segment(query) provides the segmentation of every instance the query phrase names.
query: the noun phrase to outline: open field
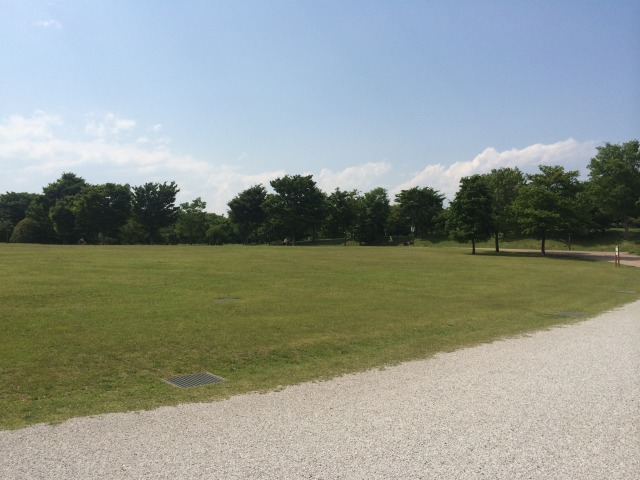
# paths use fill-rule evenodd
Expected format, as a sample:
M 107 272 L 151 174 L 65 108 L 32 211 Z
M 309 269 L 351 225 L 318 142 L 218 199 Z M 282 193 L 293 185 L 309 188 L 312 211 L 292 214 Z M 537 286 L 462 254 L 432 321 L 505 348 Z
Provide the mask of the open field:
M 259 247 L 120 247 L 0 245 L 0 428 L 15 428 L 29 424 L 103 412 L 132 410 L 185 402 L 202 401 L 385 365 L 541 328 L 580 318 L 557 316 L 558 312 L 578 312 L 588 316 L 640 298 L 640 270 L 597 262 L 512 254 L 471 256 L 466 248 L 365 248 L 325 247 L 311 248 Z M 167 376 L 208 371 L 229 380 L 213 386 L 182 390 L 160 381 Z

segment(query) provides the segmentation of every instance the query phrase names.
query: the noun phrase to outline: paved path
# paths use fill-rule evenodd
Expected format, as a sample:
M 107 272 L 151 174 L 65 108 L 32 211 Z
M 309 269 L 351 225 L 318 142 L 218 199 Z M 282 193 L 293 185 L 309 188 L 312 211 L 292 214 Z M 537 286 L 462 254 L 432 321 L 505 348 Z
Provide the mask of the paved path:
M 615 256 L 614 252 L 583 251 L 567 250 L 546 250 L 546 254 L 550 256 L 559 256 L 583 258 L 611 262 L 615 262 Z M 620 252 L 620 263 L 624 265 L 640 267 L 640 256 L 633 255 L 626 252 Z M 504 252 L 516 252 L 539 253 L 539 250 L 511 249 L 500 249 Z
M 73 419 L 57 426 L 39 425 L 20 430 L 0 432 L 0 479 L 480 479 L 640 479 L 640 300 L 623 308 L 577 324 L 438 355 L 430 359 L 341 377 L 327 382 L 308 383 L 265 394 L 250 394 L 208 404 L 191 404 L 148 411 Z
M 600 260 L 615 263 L 615 255 L 614 253 L 587 251 L 560 251 L 552 250 L 547 252 L 549 255 L 568 256 L 572 256 L 586 258 L 591 258 L 595 260 Z M 632 255 L 627 252 L 620 252 L 620 263 L 624 265 L 640 267 L 640 257 Z

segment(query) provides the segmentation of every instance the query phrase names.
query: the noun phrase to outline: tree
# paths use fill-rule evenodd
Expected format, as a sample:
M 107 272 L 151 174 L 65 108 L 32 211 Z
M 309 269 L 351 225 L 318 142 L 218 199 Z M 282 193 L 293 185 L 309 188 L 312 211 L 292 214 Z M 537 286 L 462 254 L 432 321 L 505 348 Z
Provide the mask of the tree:
M 487 181 L 482 175 L 473 175 L 473 176 L 461 178 L 459 189 L 449 207 L 449 214 L 447 226 L 451 238 L 461 243 L 472 242 L 472 254 L 476 254 L 476 242 L 488 239 L 491 235 L 492 227 L 491 209 L 492 201 L 491 191 Z
M 444 195 L 437 191 L 429 187 L 414 187 L 410 189 L 403 190 L 394 197 L 398 206 L 398 217 L 400 221 L 403 221 L 406 228 L 415 227 L 415 232 L 418 237 L 422 238 L 434 229 L 438 218 L 442 215 L 443 209 Z
M 63 173 L 59 179 L 43 188 L 43 194 L 48 203 L 48 207 L 51 208 L 56 202 L 58 200 L 69 197 L 74 197 L 82 191 L 87 185 L 86 181 L 73 173 Z
M 122 229 L 131 216 L 132 193 L 129 184 L 122 185 L 110 183 L 100 185 L 87 185 L 76 197 L 74 203 L 74 210 L 78 231 L 87 241 L 104 243 L 120 239 Z
M 269 217 L 276 218 L 273 223 L 290 237 L 292 244 L 295 245 L 297 239 L 310 231 L 314 232 L 323 220 L 326 207 L 326 197 L 317 187 L 311 175 L 305 176 L 297 175 L 291 176 L 287 175 L 271 181 L 270 184 L 276 193 L 269 196 L 269 201 L 265 203 L 265 208 Z
M 41 234 L 40 226 L 35 220 L 27 217 L 18 222 L 18 223 L 13 230 L 10 240 L 13 243 L 37 243 L 41 241 L 40 233 Z
M 70 236 L 74 233 L 76 222 L 76 220 L 73 209 L 73 197 L 64 197 L 57 200 L 53 206 L 49 210 L 49 216 L 52 222 L 54 230 L 61 238 L 63 244 L 66 244 Z
M 266 215 L 264 209 L 264 205 L 267 194 L 265 187 L 262 185 L 255 185 L 245 190 L 228 202 L 229 212 L 229 220 L 235 224 L 240 232 L 243 244 L 247 245 L 250 241 L 251 235 L 255 234 L 256 230 L 264 223 Z
M 120 239 L 122 243 L 131 245 L 132 244 L 140 244 L 148 242 L 148 235 L 145 230 L 136 220 L 132 215 L 123 226 L 120 233 Z
M 514 208 L 518 217 L 518 221 L 523 233 L 534 235 L 541 239 L 541 254 L 545 254 L 545 246 L 546 238 L 552 233 L 569 232 L 582 229 L 587 222 L 578 195 L 582 187 L 578 179 L 579 171 L 566 171 L 560 166 L 550 166 L 540 165 L 540 174 L 527 174 L 527 183 L 521 188 L 518 196 L 514 203 Z
M 345 245 L 348 237 L 348 233 L 354 225 L 357 217 L 358 192 L 356 190 L 348 191 L 343 191 L 338 188 L 327 197 L 328 207 L 328 212 L 325 225 L 326 232 L 331 238 L 344 237 Z
M 205 209 L 207 204 L 199 197 L 189 203 L 187 202 L 180 204 L 176 229 L 183 238 L 186 238 L 188 243 L 191 244 L 204 239 L 207 228 L 207 221 Z
M 35 198 L 26 211 L 26 216 L 36 222 L 32 227 L 37 228 L 38 233 L 33 236 L 39 238 L 39 242 L 53 242 L 66 241 L 66 237 L 75 230 L 68 224 L 71 214 L 64 209 L 71 209 L 71 204 L 76 195 L 87 186 L 85 180 L 72 173 L 63 173 L 59 179 L 43 188 L 43 193 Z M 51 211 L 59 200 L 61 204 L 53 211 Z M 57 218 L 58 226 L 54 225 L 53 218 Z
M 388 198 L 386 189 L 379 187 L 371 190 L 363 195 L 359 203 L 356 230 L 356 237 L 360 243 L 365 243 L 370 244 L 380 240 L 385 235 L 385 231 L 390 211 L 390 203 Z
M 7 219 L 7 217 L 0 215 L 0 238 L 3 241 L 9 242 L 15 225 Z
M 34 241 L 29 243 L 51 243 L 58 239 L 51 220 L 49 216 L 49 202 L 44 195 L 37 195 L 33 202 L 28 206 L 25 217 L 33 221 L 29 224 L 29 237 Z
M 289 240 L 290 231 L 283 218 L 278 213 L 280 206 L 280 202 L 278 198 L 275 194 L 269 193 L 266 197 L 263 206 L 265 213 L 265 219 L 262 230 L 263 238 L 267 240 L 271 243 L 272 241 L 281 242 L 285 239 Z
M 234 225 L 227 217 L 208 212 L 207 217 L 207 225 L 206 238 L 208 243 L 214 245 L 222 245 L 226 243 L 233 243 L 238 241 L 238 237 L 234 229 Z
M 164 182 L 163 184 L 155 183 L 147 183 L 142 186 L 133 187 L 133 214 L 137 223 L 144 229 L 148 243 L 151 244 L 159 239 L 160 229 L 173 225 L 177 218 L 177 213 L 178 207 L 175 206 L 176 195 L 180 190 L 175 182 L 168 183 Z
M 590 173 L 589 191 L 594 198 L 595 202 L 605 214 L 623 223 L 626 237 L 629 233 L 629 222 L 631 218 L 638 215 L 640 211 L 640 141 L 634 140 L 621 145 L 607 143 L 603 146 L 597 148 L 597 155 L 592 158 L 588 166 Z
M 518 168 L 505 168 L 493 169 L 490 173 L 485 175 L 491 194 L 492 201 L 491 210 L 492 229 L 495 242 L 495 251 L 499 253 L 499 237 L 501 233 L 504 237 L 516 227 L 516 219 L 513 213 L 512 206 L 519 193 L 520 188 L 524 185 L 525 181 L 524 176 Z
M 8 192 L 0 196 L 0 241 L 4 241 L 9 242 L 12 233 L 15 226 L 26 217 L 26 212 L 28 208 L 37 196 L 36 194 L 21 192 Z

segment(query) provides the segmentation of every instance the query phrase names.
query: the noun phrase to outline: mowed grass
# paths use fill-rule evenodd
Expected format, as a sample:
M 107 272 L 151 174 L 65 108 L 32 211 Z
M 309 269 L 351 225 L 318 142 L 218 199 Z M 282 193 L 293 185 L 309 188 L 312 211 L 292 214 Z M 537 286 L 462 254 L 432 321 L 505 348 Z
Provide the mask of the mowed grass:
M 557 312 L 579 312 L 589 316 L 640 298 L 640 269 L 596 262 L 523 255 L 482 253 L 472 257 L 466 248 L 268 247 L 62 246 L 0 245 L 0 429 L 12 429 L 39 422 L 54 422 L 81 415 L 152 408 L 158 406 L 223 398 L 238 393 L 262 390 L 400 362 L 578 319 L 558 316 Z M 163 382 L 162 378 L 206 371 L 226 378 L 226 383 L 182 390 Z

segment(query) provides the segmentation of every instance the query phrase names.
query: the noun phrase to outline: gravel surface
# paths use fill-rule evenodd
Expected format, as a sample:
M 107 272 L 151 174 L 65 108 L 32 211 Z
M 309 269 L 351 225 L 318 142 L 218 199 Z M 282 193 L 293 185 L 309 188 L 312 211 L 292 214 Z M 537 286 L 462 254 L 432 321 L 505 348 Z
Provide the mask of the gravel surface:
M 308 383 L 265 394 L 250 394 L 208 404 L 191 404 L 148 411 L 73 419 L 56 426 L 39 425 L 19 430 L 0 432 L 0 479 L 392 479 L 519 479 L 640 479 L 640 301 L 623 308 L 577 324 L 435 356 L 430 359 L 341 377 L 327 382 Z
M 600 261 L 615 262 L 615 252 L 589 251 L 563 250 L 547 250 L 546 253 L 549 256 L 558 256 L 584 258 L 589 258 Z M 620 252 L 619 260 L 621 265 L 640 267 L 640 257 L 626 252 Z M 516 252 L 539 253 L 539 250 L 521 249 L 500 249 L 504 252 Z M 492 249 L 484 249 L 488 251 Z

